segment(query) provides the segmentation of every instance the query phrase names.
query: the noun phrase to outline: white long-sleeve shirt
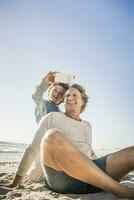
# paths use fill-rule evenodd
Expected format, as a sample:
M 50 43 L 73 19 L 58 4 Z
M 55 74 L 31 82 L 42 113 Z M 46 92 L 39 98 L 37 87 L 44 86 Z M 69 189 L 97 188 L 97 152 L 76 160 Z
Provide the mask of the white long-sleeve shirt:
M 66 136 L 71 143 L 77 148 L 85 155 L 92 159 L 92 133 L 91 126 L 89 122 L 83 120 L 79 121 L 73 119 L 65 115 L 64 113 L 60 112 L 52 112 L 43 117 L 38 126 L 35 132 L 35 133 L 34 137 L 32 141 L 27 147 L 23 155 L 18 167 L 16 174 L 21 176 L 23 177 L 24 176 L 34 160 L 39 153 L 41 140 L 45 133 L 50 129 L 54 128 L 59 129 L 62 134 Z

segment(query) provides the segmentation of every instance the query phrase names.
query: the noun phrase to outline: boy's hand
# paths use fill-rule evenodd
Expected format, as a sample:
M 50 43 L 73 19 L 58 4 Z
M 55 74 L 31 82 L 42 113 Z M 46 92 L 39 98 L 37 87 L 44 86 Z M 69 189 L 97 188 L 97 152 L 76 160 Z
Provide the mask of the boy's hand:
M 51 71 L 43 78 L 43 82 L 49 85 L 50 85 L 54 83 L 55 76 L 57 72 L 51 72 Z

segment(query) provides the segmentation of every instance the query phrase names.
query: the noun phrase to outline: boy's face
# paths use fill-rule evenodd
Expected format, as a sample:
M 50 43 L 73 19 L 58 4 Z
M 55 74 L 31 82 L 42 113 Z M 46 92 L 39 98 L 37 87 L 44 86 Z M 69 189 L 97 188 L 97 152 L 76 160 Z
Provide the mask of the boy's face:
M 65 92 L 65 90 L 62 86 L 58 85 L 54 85 L 50 90 L 49 95 L 49 100 L 53 102 L 54 104 L 58 105 L 62 102 Z

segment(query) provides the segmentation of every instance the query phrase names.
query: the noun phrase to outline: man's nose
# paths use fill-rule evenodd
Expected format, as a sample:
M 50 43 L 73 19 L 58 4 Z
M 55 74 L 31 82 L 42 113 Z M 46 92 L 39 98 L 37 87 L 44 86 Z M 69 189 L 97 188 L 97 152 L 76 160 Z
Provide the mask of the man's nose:
M 73 98 L 73 96 L 71 95 L 67 98 L 70 100 L 74 99 Z

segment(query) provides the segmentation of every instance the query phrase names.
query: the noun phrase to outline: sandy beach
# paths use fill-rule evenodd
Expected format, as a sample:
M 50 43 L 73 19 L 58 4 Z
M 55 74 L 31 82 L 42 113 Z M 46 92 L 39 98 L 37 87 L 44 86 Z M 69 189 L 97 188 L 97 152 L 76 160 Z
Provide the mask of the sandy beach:
M 67 200 L 71 199 L 84 200 L 115 200 L 120 199 L 109 193 L 104 192 L 95 194 L 79 195 L 64 195 L 53 192 L 49 190 L 45 187 L 44 182 L 40 183 L 31 183 L 26 175 L 19 187 L 13 189 L 5 188 L 4 185 L 5 184 L 9 183 L 11 181 L 14 174 L 15 170 L 17 166 L 17 162 L 0 162 L 0 199 L 13 200 L 11 199 L 20 200 L 47 200 L 51 199 L 51 200 L 55 199 L 60 200 Z M 132 173 L 128 175 L 122 180 L 122 183 L 134 188 L 134 173 Z

